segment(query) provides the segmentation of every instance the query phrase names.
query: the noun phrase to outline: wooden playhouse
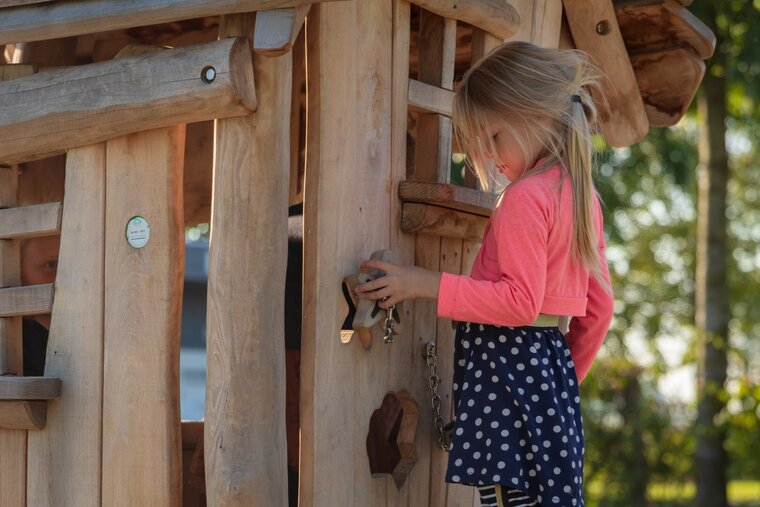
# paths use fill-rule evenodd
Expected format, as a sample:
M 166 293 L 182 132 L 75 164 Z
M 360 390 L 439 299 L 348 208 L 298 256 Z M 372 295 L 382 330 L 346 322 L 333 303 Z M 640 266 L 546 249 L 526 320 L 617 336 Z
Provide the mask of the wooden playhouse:
M 578 47 L 589 52 L 607 76 L 604 134 L 611 145 L 635 144 L 651 127 L 675 124 L 692 99 L 714 47 L 714 36 L 676 0 L 287 0 L 0 0 L 0 38 L 5 60 L 0 69 L 0 323 L 0 506 L 287 506 L 286 371 L 290 390 L 300 377 L 300 418 L 289 420 L 300 481 L 298 497 L 301 506 L 476 506 L 472 489 L 443 484 L 447 455 L 439 447 L 433 425 L 425 344 L 436 343 L 442 415 L 448 419 L 453 331 L 449 320 L 437 318 L 433 301 L 404 305 L 394 343 L 384 344 L 378 326 L 361 340 L 351 338 L 349 308 L 340 284 L 375 250 L 389 249 L 397 261 L 455 273 L 468 272 L 495 196 L 480 191 L 470 174 L 452 173 L 451 100 L 456 77 L 503 40 L 525 40 L 546 46 Z M 212 222 L 208 270 L 206 423 L 180 422 L 178 372 L 185 225 Z M 283 305 L 288 243 L 288 206 L 303 202 L 303 259 L 300 373 L 285 355 Z M 60 253 L 55 284 L 20 285 L 20 244 L 28 238 L 60 234 Z M 44 377 L 23 376 L 21 318 L 52 312 Z M 388 410 L 372 416 L 385 400 Z

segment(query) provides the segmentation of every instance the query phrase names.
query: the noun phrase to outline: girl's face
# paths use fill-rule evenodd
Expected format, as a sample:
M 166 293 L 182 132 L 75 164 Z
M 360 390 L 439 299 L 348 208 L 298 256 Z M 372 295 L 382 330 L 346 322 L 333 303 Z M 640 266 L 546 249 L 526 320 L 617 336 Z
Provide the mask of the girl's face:
M 491 122 L 486 129 L 486 133 L 490 138 L 496 152 L 490 154 L 490 158 L 494 163 L 499 171 L 507 177 L 511 182 L 515 181 L 529 169 L 533 167 L 542 153 L 542 147 L 532 136 L 521 133 L 521 137 L 526 141 L 524 147 L 512 136 L 509 129 L 505 128 L 503 122 Z

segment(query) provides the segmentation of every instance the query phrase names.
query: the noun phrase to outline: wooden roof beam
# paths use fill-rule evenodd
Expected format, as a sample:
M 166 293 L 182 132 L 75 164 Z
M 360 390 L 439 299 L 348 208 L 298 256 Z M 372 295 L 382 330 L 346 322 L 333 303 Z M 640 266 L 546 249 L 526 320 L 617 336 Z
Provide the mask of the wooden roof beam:
M 460 20 L 482 29 L 502 39 L 509 38 L 517 32 L 520 25 L 520 17 L 515 7 L 505 0 L 413 0 L 414 3 L 433 13 L 446 18 Z
M 183 20 L 209 16 L 301 6 L 330 0 L 134 0 L 127 2 L 108 0 L 60 0 L 49 4 L 22 6 L 0 10 L 0 44 L 45 40 Z
M 59 153 L 69 148 L 89 145 L 130 133 L 182 123 L 246 115 L 256 107 L 255 89 L 249 44 L 245 37 L 151 53 L 95 64 L 46 71 L 30 76 L 0 83 L 0 110 L 4 110 L 0 122 L 0 159 L 5 163 L 19 162 Z

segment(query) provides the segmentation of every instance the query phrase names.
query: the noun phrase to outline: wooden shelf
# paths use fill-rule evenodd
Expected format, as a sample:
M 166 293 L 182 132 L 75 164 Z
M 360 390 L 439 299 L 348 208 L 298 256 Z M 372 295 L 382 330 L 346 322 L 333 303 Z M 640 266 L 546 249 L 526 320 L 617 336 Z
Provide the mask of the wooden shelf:
M 478 242 L 482 240 L 487 221 L 486 217 L 439 206 L 420 203 L 404 203 L 402 211 L 401 228 L 402 232 L 433 236 L 460 239 Z
M 484 217 L 490 217 L 491 213 L 497 202 L 498 195 L 469 188 L 450 184 L 404 181 L 399 184 L 398 193 L 400 199 L 404 202 L 413 202 L 434 205 Z
M 55 399 L 61 397 L 62 385 L 61 379 L 53 377 L 30 377 L 0 376 L 0 401 L 14 400 L 19 401 L 44 400 Z

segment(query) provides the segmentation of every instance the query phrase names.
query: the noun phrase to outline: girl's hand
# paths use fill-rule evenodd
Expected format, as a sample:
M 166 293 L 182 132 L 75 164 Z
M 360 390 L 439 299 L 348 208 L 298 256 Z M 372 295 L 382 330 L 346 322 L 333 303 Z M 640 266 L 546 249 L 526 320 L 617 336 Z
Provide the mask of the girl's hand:
M 401 301 L 420 298 L 437 299 L 441 273 L 414 266 L 398 265 L 378 260 L 369 260 L 362 263 L 360 270 L 365 272 L 372 268 L 384 271 L 387 275 L 357 286 L 354 289 L 357 296 L 362 299 L 381 300 L 378 304 L 381 308 L 388 308 Z

